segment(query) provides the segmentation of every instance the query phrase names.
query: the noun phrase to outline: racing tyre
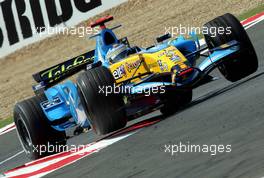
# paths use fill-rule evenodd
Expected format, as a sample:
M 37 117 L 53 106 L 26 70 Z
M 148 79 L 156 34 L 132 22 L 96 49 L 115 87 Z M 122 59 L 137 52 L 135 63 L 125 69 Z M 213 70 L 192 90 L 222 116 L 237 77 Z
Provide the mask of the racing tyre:
M 62 151 L 66 143 L 66 136 L 65 132 L 60 132 L 54 129 L 48 124 L 48 120 L 45 115 L 40 105 L 40 98 L 36 96 L 20 102 L 15 105 L 14 110 L 14 121 L 17 129 L 17 133 L 22 146 L 25 152 L 29 158 L 34 160 L 43 157 Z
M 111 73 L 107 68 L 101 66 L 89 70 L 85 72 L 80 74 L 80 75 L 77 79 L 77 85 L 81 103 L 83 106 L 86 114 L 95 132 L 100 135 L 104 135 L 122 128 L 125 127 L 127 122 L 124 107 L 124 103 L 123 99 L 121 95 L 114 94 L 112 93 L 106 96 L 106 94 L 99 89 L 108 87 L 113 88 L 115 81 Z
M 168 116 L 172 115 L 178 111 L 181 108 L 185 106 L 191 102 L 192 100 L 192 90 L 188 90 L 188 91 L 179 92 L 171 91 L 166 91 L 166 92 L 163 97 L 164 97 L 165 102 L 164 105 L 160 110 L 160 111 L 163 115 Z
M 205 24 L 204 26 L 209 29 L 213 28 L 220 29 L 220 27 L 225 29 L 225 33 L 221 34 L 217 33 L 216 35 L 211 33 L 208 29 L 209 34 L 205 34 L 205 40 L 209 48 L 212 49 L 228 42 L 235 40 L 240 43 L 240 52 L 236 55 L 224 61 L 220 64 L 218 68 L 219 70 L 228 81 L 234 82 L 239 80 L 253 73 L 257 70 L 258 66 L 258 61 L 256 53 L 252 44 L 245 30 L 237 18 L 231 14 L 227 13 L 222 16 L 220 16 Z M 228 33 L 227 29 L 231 29 Z

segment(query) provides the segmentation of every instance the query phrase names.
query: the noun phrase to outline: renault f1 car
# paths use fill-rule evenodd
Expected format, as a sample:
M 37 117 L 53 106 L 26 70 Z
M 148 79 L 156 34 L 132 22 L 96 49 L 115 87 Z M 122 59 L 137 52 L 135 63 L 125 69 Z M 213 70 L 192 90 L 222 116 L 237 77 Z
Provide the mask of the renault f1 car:
M 201 47 L 197 36 L 193 34 L 190 38 L 179 36 L 173 40 L 169 34 L 158 37 L 155 44 L 147 48 L 143 48 L 136 46 L 131 46 L 127 38 L 118 39 L 113 30 L 119 27 L 107 28 L 105 23 L 114 19 L 111 15 L 100 19 L 91 24 L 92 28 L 100 26 L 100 33 L 91 37 L 96 39 L 96 48 L 86 53 L 37 73 L 32 76 L 38 84 L 32 87 L 36 96 L 17 103 L 14 109 L 14 118 L 19 138 L 25 151 L 31 158 L 36 159 L 52 153 L 47 151 L 40 152 L 38 145 L 45 145 L 62 146 L 66 144 L 65 129 L 78 125 L 84 126 L 90 125 L 97 134 L 106 134 L 125 127 L 128 121 L 158 109 L 165 115 L 173 114 L 180 108 L 191 102 L 193 89 L 214 80 L 210 73 L 214 69 L 218 68 L 225 78 L 231 82 L 235 82 L 255 72 L 258 67 L 258 60 L 252 44 L 246 32 L 238 20 L 232 14 L 225 14 L 214 19 L 203 26 L 207 28 L 228 28 L 231 32 L 214 35 L 209 33 L 204 34 L 206 45 Z M 80 72 L 76 82 L 71 81 L 61 82 L 66 78 Z M 196 62 L 201 56 L 205 57 L 200 64 L 196 66 Z

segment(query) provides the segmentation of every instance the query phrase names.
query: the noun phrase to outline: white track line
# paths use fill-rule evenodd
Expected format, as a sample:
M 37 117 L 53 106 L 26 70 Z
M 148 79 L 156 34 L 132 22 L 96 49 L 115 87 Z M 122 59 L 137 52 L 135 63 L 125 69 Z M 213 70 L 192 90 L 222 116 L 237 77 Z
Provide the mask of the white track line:
M 16 127 L 14 123 L 11 124 L 7 126 L 6 126 L 0 130 L 0 136 L 5 134 L 15 129 L 16 129 Z
M 245 30 L 246 30 L 254 26 L 260 22 L 264 20 L 264 16 L 262 16 L 250 22 L 249 23 L 244 25 Z M 206 44 L 204 38 L 202 39 L 200 39 L 199 42 L 201 46 L 205 45 Z M 200 53 L 203 54 L 209 51 L 208 50 L 208 49 L 205 50 Z
M 25 151 L 21 151 L 12 156 L 0 162 L 0 166 L 1 165 L 10 160 L 23 153 Z
M 264 16 L 261 16 L 261 17 L 257 19 L 252 23 L 244 28 L 246 29 L 246 30 L 250 28 L 260 22 L 264 20 Z
M 261 16 L 261 17 L 249 23 L 251 25 L 247 26 L 247 24 L 245 25 L 244 26 L 246 30 L 252 27 L 258 23 L 264 20 L 264 16 Z M 10 160 L 23 153 L 25 151 L 21 151 L 16 154 L 12 156 L 1 162 L 0 161 L 0 165 Z M 7 126 L 4 126 L 6 127 L 0 129 L 0 134 L 1 136 L 1 131 L 6 130 L 4 129 L 8 129 L 7 128 L 12 126 L 12 124 L 14 125 L 14 123 L 13 123 L 11 124 Z M 199 41 L 201 44 L 202 45 L 206 44 L 205 43 L 204 39 L 200 39 Z M 7 133 L 6 131 L 5 133 Z
M 37 164 L 24 167 L 5 173 L 5 176 L 8 177 L 19 176 L 23 176 L 23 174 L 29 174 L 47 167 L 47 165 L 55 164 L 68 158 L 72 157 L 76 155 L 84 155 L 82 156 L 81 156 L 77 159 L 69 162 L 62 166 L 53 168 L 44 172 L 40 172 L 32 176 L 33 177 L 41 177 L 49 173 L 62 168 L 71 164 L 92 154 L 96 153 L 105 148 L 128 137 L 138 132 L 138 130 L 137 130 L 126 134 L 112 138 L 105 139 L 92 144 L 81 150 L 73 153 L 66 156 L 60 157 L 46 161 L 47 162 L 41 162 Z M 57 155 L 54 155 L 49 158 L 56 156 Z M 85 154 L 85 153 L 89 153 L 90 154 Z
M 9 124 L 2 128 L 0 128 L 0 133 L 5 132 L 3 131 L 7 130 L 12 127 L 15 126 L 14 122 L 10 124 Z
M 244 27 L 246 30 L 250 28 L 260 22 L 264 20 L 264 16 L 262 16 L 252 21 L 247 24 L 244 25 Z M 2 135 L 14 129 L 16 128 L 13 128 L 4 132 L 2 132 L 8 128 L 9 127 L 11 127 L 15 124 L 13 123 L 10 124 L 2 128 L 0 128 L 0 135 Z M 201 46 L 205 45 L 205 41 L 204 39 L 200 39 L 199 41 Z M 246 19 L 242 21 L 241 22 L 241 23 L 246 20 L 248 20 Z

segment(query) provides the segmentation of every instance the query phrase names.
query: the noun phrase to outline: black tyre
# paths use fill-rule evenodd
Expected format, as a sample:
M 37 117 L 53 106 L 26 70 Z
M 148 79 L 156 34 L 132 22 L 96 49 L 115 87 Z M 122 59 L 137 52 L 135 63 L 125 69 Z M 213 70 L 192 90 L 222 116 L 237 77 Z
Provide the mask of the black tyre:
M 36 96 L 29 99 L 20 102 L 15 105 L 14 112 L 14 121 L 17 128 L 17 132 L 18 136 L 23 148 L 27 155 L 31 159 L 36 159 L 50 155 L 61 151 L 64 149 L 63 146 L 66 145 L 66 136 L 65 132 L 60 132 L 54 129 L 49 125 L 46 117 L 41 108 L 40 104 L 41 100 Z M 49 146 L 49 151 L 48 149 Z
M 192 90 L 188 90 L 186 91 L 179 92 L 173 91 L 166 91 L 166 92 L 163 97 L 162 95 L 164 101 L 165 101 L 164 105 L 160 110 L 160 111 L 163 115 L 168 116 L 172 115 L 178 111 L 181 108 L 185 106 L 191 102 L 192 100 L 192 94 L 193 94 Z
M 239 42 L 241 47 L 240 53 L 232 58 L 225 61 L 221 64 L 218 68 L 228 81 L 234 82 L 239 80 L 253 73 L 257 70 L 258 66 L 258 61 L 256 53 L 252 44 L 245 30 L 237 18 L 231 14 L 227 13 L 226 15 L 220 16 L 205 24 L 204 26 L 208 28 L 215 28 L 219 29 L 219 27 L 226 29 L 230 29 L 231 33 L 226 31 L 224 34 L 205 34 L 205 40 L 209 48 L 212 49 L 228 42 L 235 40 Z
M 96 133 L 101 135 L 109 133 L 125 127 L 127 122 L 124 107 L 124 102 L 122 96 L 113 93 L 107 96 L 101 92 L 99 87 L 113 87 L 115 81 L 111 73 L 107 68 L 102 66 L 92 69 L 80 74 L 77 80 L 78 92 L 83 106 L 87 116 L 93 128 Z

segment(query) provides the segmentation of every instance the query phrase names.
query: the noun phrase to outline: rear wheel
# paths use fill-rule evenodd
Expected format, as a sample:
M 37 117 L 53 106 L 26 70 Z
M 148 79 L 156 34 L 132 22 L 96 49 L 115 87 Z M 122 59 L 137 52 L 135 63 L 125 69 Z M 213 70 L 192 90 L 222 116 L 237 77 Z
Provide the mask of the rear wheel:
M 163 115 L 168 116 L 172 115 L 177 112 L 180 108 L 185 106 L 191 102 L 192 100 L 192 90 L 189 90 L 180 92 L 171 91 L 167 91 L 164 95 L 163 97 L 165 102 L 163 107 L 160 110 Z
M 49 155 L 59 152 L 63 150 L 63 146 L 66 145 L 66 136 L 65 131 L 61 132 L 54 129 L 49 125 L 46 117 L 42 110 L 39 97 L 36 96 L 20 102 L 15 105 L 14 112 L 14 120 L 17 130 L 18 136 L 23 148 L 27 155 L 31 159 L 37 159 Z
M 104 88 L 105 89 L 109 87 L 113 89 L 115 81 L 111 73 L 107 68 L 101 66 L 96 68 L 88 70 L 80 75 L 77 80 L 77 83 L 79 95 L 86 114 L 92 126 L 96 133 L 101 135 L 109 133 L 125 127 L 127 122 L 124 107 L 124 102 L 122 96 L 115 94 L 111 93 L 106 96 L 100 89 Z
M 218 68 L 228 81 L 234 82 L 239 80 L 253 73 L 257 70 L 258 66 L 258 61 L 256 53 L 252 44 L 245 30 L 237 18 L 231 14 L 227 13 L 226 15 L 220 16 L 203 25 L 209 29 L 215 28 L 217 29 L 224 28 L 225 30 L 230 29 L 231 33 L 226 31 L 225 33 L 221 34 L 217 33 L 216 35 L 210 33 L 205 35 L 205 40 L 209 48 L 212 49 L 228 42 L 235 40 L 239 42 L 241 48 L 239 54 L 230 59 L 227 60 L 220 64 Z

